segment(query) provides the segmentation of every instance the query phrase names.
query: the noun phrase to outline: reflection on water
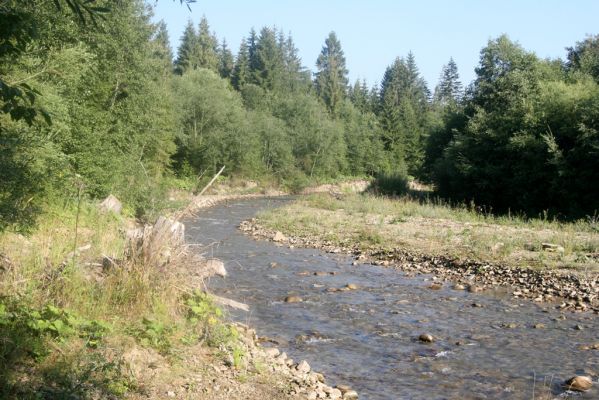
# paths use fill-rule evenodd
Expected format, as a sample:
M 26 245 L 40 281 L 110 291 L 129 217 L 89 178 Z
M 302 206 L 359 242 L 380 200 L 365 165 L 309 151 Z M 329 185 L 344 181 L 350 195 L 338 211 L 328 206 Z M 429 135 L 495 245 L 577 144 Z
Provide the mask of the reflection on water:
M 284 199 L 253 199 L 215 207 L 186 222 L 188 242 L 212 245 L 208 253 L 225 261 L 229 275 L 226 279 L 214 278 L 208 284 L 215 293 L 250 304 L 250 313 L 232 312 L 231 318 L 256 326 L 259 334 L 274 339 L 280 348 L 296 360 L 306 359 L 314 369 L 324 373 L 329 384 L 348 384 L 360 392 L 360 399 L 517 399 L 560 398 L 598 399 L 598 385 L 583 395 L 561 393 L 559 383 L 576 374 L 592 375 L 596 381 L 599 371 L 599 351 L 581 351 L 578 347 L 599 341 L 599 324 L 593 314 L 561 314 L 548 305 L 539 305 L 526 301 L 520 302 L 499 294 L 475 294 L 454 290 L 447 284 L 440 290 L 429 290 L 431 276 L 407 277 L 397 271 L 369 265 L 352 266 L 352 259 L 346 256 L 326 254 L 312 249 L 290 249 L 247 237 L 237 230 L 239 223 L 265 208 L 282 205 Z M 360 289 L 346 292 L 327 292 L 327 288 L 340 288 L 349 283 L 357 284 Z M 437 338 L 433 344 L 420 343 L 416 338 L 426 332 Z M 300 295 L 304 302 L 290 304 L 282 302 L 289 295 Z M 320 276 L 305 273 L 320 271 L 336 272 Z M 544 324 L 542 329 L 532 328 L 536 324 Z M 540 397 L 553 393 L 553 397 Z

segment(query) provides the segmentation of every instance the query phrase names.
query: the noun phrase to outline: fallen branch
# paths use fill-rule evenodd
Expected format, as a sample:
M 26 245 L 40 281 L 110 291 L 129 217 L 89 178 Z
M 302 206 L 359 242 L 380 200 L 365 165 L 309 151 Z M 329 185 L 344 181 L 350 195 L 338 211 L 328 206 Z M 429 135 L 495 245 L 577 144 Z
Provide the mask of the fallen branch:
M 246 303 L 241 303 L 234 300 L 217 296 L 213 294 L 210 294 L 210 296 L 214 301 L 215 303 L 233 308 L 242 310 L 248 312 L 249 310 L 249 305 L 245 304 Z

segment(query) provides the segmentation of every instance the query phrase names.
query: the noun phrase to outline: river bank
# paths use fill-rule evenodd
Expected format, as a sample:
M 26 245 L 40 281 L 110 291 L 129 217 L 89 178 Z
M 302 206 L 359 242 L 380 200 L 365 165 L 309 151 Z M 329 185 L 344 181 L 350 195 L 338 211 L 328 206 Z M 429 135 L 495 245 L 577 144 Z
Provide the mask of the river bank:
M 140 399 L 168 398 L 191 399 L 301 399 L 319 395 L 323 398 L 342 398 L 341 392 L 325 384 L 323 375 L 311 371 L 307 363 L 295 362 L 271 348 L 263 349 L 254 330 L 242 324 L 230 323 L 225 320 L 217 299 L 205 294 L 205 281 L 215 275 L 224 275 L 227 271 L 213 267 L 219 263 L 201 257 L 193 246 L 178 242 L 184 227 L 176 221 L 223 202 L 284 194 L 273 190 L 258 194 L 253 187 L 198 197 L 177 193 L 176 204 L 186 204 L 169 212 L 153 226 L 140 224 L 121 214 L 120 204 L 111 211 L 92 203 L 83 202 L 78 209 L 53 208 L 42 217 L 38 228 L 28 236 L 7 232 L 0 237 L 0 338 L 3 344 L 0 350 L 0 398 L 17 399 L 37 398 L 41 392 L 46 396 L 75 396 L 79 398 Z
M 476 292 L 501 288 L 509 290 L 515 298 L 526 298 L 538 302 L 549 302 L 564 310 L 599 312 L 599 277 L 596 258 L 599 246 L 599 235 L 588 226 L 560 225 L 556 223 L 542 223 L 535 226 L 534 222 L 495 220 L 466 211 L 453 212 L 444 207 L 430 205 L 420 206 L 416 201 L 404 200 L 397 201 L 380 199 L 367 195 L 350 195 L 343 197 L 321 194 L 302 199 L 288 206 L 261 214 L 258 219 L 246 221 L 240 225 L 241 230 L 253 236 L 291 246 L 318 248 L 329 252 L 351 254 L 359 261 L 400 269 L 410 274 L 435 274 L 439 280 L 435 285 L 452 284 L 457 288 Z

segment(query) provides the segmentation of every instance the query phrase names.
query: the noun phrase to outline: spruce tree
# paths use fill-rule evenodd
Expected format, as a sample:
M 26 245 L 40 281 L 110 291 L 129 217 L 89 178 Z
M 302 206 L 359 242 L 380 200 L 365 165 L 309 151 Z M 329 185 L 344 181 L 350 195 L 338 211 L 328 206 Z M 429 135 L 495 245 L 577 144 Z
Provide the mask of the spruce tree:
M 249 34 L 247 41 L 247 47 L 250 73 L 252 73 L 258 69 L 258 62 L 256 53 L 257 47 L 258 36 L 254 28 L 252 27 Z M 251 82 L 254 83 L 256 82 Z
M 359 81 L 361 80 L 357 79 L 354 84 L 349 91 L 349 97 L 352 102 L 360 111 L 365 112 L 371 111 L 369 100 L 369 93 L 367 85 L 365 80 Z
M 197 50 L 197 38 L 194 26 L 191 20 L 189 20 L 186 26 L 180 41 L 180 45 L 177 54 L 177 58 L 175 61 L 175 72 L 181 75 L 188 70 L 197 68 L 198 63 Z
M 208 22 L 205 16 L 203 16 L 200 22 L 198 32 L 197 40 L 198 62 L 198 67 L 206 68 L 218 72 L 217 40 L 216 38 L 210 31 Z
M 233 73 L 233 70 L 235 65 L 234 58 L 232 53 L 229 49 L 227 43 L 225 39 L 223 39 L 218 53 L 219 61 L 218 69 L 221 77 L 228 79 L 230 79 Z
M 244 85 L 249 82 L 250 68 L 250 62 L 248 46 L 247 42 L 244 37 L 241 41 L 240 47 L 237 55 L 234 68 L 232 74 L 231 80 L 233 85 L 237 90 L 241 90 Z
M 335 32 L 331 32 L 327 38 L 316 63 L 317 71 L 315 74 L 315 85 L 317 93 L 324 102 L 331 113 L 335 116 L 339 104 L 346 95 L 348 83 L 346 64 L 344 54 L 339 41 L 336 36 Z
M 281 88 L 284 69 L 283 49 L 280 46 L 277 36 L 277 31 L 273 28 L 263 27 L 260 32 L 260 35 L 256 43 L 255 55 L 255 59 L 252 70 L 253 82 L 265 89 L 270 90 L 276 90 Z
M 459 103 L 462 97 L 463 89 L 462 85 L 459 79 L 459 75 L 457 66 L 452 57 L 449 61 L 442 69 L 439 83 L 435 89 L 434 102 L 443 106 Z
M 308 86 L 310 81 L 309 72 L 302 66 L 301 59 L 298 54 L 298 51 L 290 33 L 282 45 L 286 76 L 285 77 L 285 84 L 291 91 L 303 86 Z

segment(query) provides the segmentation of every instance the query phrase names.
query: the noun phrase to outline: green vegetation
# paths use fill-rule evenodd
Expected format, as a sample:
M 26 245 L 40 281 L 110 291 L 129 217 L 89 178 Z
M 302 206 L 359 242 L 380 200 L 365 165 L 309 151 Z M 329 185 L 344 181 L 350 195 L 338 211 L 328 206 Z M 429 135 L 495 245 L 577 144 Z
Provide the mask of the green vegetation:
M 290 205 L 264 213 L 259 216 L 260 223 L 267 228 L 281 231 L 286 234 L 329 241 L 338 246 L 358 246 L 363 249 L 388 250 L 399 248 L 419 254 L 448 256 L 460 259 L 474 259 L 486 262 L 493 261 L 504 265 L 540 268 L 557 268 L 593 272 L 599 271 L 596 255 L 599 250 L 599 226 L 596 220 L 582 220 L 568 223 L 545 219 L 527 219 L 516 216 L 496 216 L 479 211 L 476 206 L 464 204 L 457 207 L 450 205 L 438 198 L 424 198 L 419 200 L 409 196 L 392 199 L 370 195 L 348 195 L 338 198 L 325 194 L 316 194 L 297 201 Z M 548 252 L 543 249 L 542 243 L 551 243 L 563 247 L 563 252 Z
M 303 65 L 292 37 L 271 26 L 249 31 L 236 56 L 212 32 L 206 17 L 196 26 L 188 22 L 175 57 L 171 51 L 165 23 L 150 23 L 150 11 L 142 0 L 81 2 L 75 0 L 52 2 L 10 0 L 0 11 L 2 22 L 0 64 L 2 95 L 0 123 L 0 229 L 26 230 L 35 226 L 36 219 L 48 206 L 83 195 L 96 199 L 113 192 L 140 219 L 152 220 L 164 205 L 169 187 L 194 188 L 225 165 L 225 175 L 264 181 L 296 189 L 311 182 L 347 176 L 395 176 L 397 188 L 386 178 L 385 193 L 401 193 L 408 175 L 435 185 L 439 195 L 458 203 L 472 201 L 498 212 L 523 212 L 533 216 L 543 212 L 562 218 L 577 218 L 597 212 L 597 186 L 592 184 L 597 170 L 597 125 L 597 37 L 590 37 L 568 49 L 567 60 L 541 60 L 504 36 L 490 41 L 481 52 L 476 80 L 464 91 L 455 62 L 450 59 L 433 94 L 421 76 L 413 53 L 397 58 L 386 70 L 379 87 L 369 89 L 365 81 L 349 85 L 343 48 L 334 31 L 328 35 L 317 61 L 313 80 Z
M 519 211 L 535 216 L 545 211 L 561 218 L 578 218 L 595 215 L 599 207 L 598 186 L 594 184 L 599 170 L 599 135 L 597 113 L 599 102 L 599 91 L 597 70 L 599 37 L 590 37 L 569 50 L 568 60 L 542 60 L 505 36 L 493 40 L 481 51 L 477 77 L 462 102 L 447 107 L 444 117 L 445 125 L 430 135 L 428 156 L 431 176 L 441 195 L 460 201 L 474 201 L 498 212 Z
M 427 251 L 499 259 L 510 263 L 562 267 L 596 267 L 599 160 L 599 36 L 591 36 L 568 49 L 567 60 L 542 60 L 504 36 L 491 40 L 481 52 L 476 80 L 464 91 L 453 59 L 442 69 L 441 80 L 432 94 L 419 72 L 414 54 L 397 58 L 386 70 L 379 87 L 369 88 L 364 81 L 350 85 L 342 43 L 333 31 L 326 37 L 313 74 L 303 66 L 292 37 L 271 26 L 248 32 L 236 55 L 213 33 L 205 17 L 197 27 L 188 23 L 175 55 L 170 47 L 165 23 L 151 23 L 151 7 L 142 0 L 5 0 L 0 7 L 0 342 L 0 397 L 7 398 L 54 398 L 120 396 L 137 387 L 122 370 L 117 353 L 135 343 L 171 358 L 178 355 L 179 346 L 202 342 L 220 348 L 238 367 L 243 358 L 236 331 L 222 322 L 220 312 L 205 294 L 173 290 L 180 287 L 180 275 L 123 256 L 126 216 L 150 223 L 165 209 L 179 205 L 168 200 L 173 189 L 197 191 L 224 165 L 226 182 L 252 180 L 297 191 L 308 185 L 352 177 L 375 177 L 374 188 L 380 194 L 401 195 L 408 191 L 409 176 L 433 185 L 444 201 L 397 199 L 350 196 L 340 201 L 317 195 L 283 210 L 280 219 L 265 217 L 277 229 L 321 235 L 336 242 L 358 241 L 366 246 L 402 246 Z M 124 202 L 124 217 L 99 213 L 95 204 L 110 193 Z M 543 240 L 563 246 L 564 252 L 549 254 L 538 248 Z M 94 271 L 104 256 L 119 261 L 119 267 Z M 83 244 L 91 244 L 89 253 L 68 254 Z
M 45 398 L 104 398 L 138 392 L 137 384 L 123 363 L 124 354 L 137 346 L 153 349 L 169 359 L 185 357 L 186 349 L 204 343 L 225 359 L 231 357 L 238 368 L 244 361 L 244 353 L 236 330 L 224 322 L 222 311 L 216 307 L 208 295 L 200 292 L 189 293 L 175 289 L 185 287 L 186 276 L 179 273 L 177 267 L 159 268 L 143 265 L 141 259 L 124 257 L 125 245 L 122 232 L 126 220 L 118 216 L 99 212 L 95 206 L 83 202 L 80 210 L 77 232 L 75 228 L 76 206 L 51 208 L 39 219 L 37 229 L 26 238 L 18 233 L 6 232 L 0 237 L 0 320 L 0 398 L 34 399 L 38 393 L 45 393 Z M 73 249 L 76 234 L 80 245 L 90 244 L 90 248 L 73 259 L 69 254 Z M 116 261 L 117 266 L 106 267 L 100 262 L 106 257 Z

